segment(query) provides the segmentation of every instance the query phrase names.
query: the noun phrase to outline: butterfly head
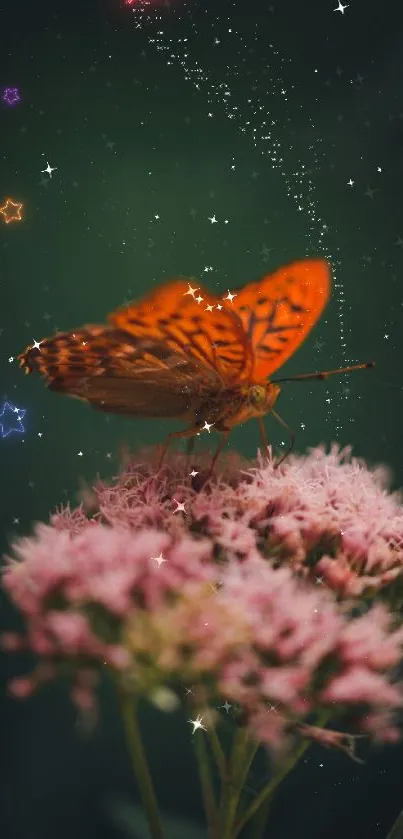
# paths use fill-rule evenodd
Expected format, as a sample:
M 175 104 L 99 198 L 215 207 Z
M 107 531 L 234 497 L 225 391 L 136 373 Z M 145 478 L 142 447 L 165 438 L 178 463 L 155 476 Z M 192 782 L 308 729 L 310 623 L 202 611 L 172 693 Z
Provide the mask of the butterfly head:
M 262 384 L 254 384 L 249 387 L 248 394 L 248 400 L 254 415 L 259 416 L 263 415 L 270 411 L 273 408 L 281 390 L 280 385 L 269 382 Z

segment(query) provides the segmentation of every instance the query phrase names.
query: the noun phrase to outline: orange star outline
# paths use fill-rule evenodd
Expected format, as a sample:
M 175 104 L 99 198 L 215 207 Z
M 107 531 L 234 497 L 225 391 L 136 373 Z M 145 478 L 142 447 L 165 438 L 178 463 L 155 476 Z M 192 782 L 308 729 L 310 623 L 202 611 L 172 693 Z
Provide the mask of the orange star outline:
M 23 207 L 23 203 L 15 202 L 11 199 L 7 198 L 4 205 L 0 208 L 0 212 L 4 217 L 6 225 L 7 224 L 13 221 L 22 221 L 21 211 Z

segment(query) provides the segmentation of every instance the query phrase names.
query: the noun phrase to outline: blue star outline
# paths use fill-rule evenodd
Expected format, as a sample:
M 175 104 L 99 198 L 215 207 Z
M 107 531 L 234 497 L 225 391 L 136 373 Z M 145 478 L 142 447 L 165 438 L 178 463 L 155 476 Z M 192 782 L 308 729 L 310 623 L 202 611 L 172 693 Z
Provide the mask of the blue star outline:
M 25 409 L 18 408 L 14 406 L 9 402 L 5 400 L 2 411 L 0 414 L 0 434 L 3 439 L 13 432 L 24 433 L 25 429 L 22 420 L 25 415 L 26 411 Z M 7 423 L 2 419 L 7 418 Z

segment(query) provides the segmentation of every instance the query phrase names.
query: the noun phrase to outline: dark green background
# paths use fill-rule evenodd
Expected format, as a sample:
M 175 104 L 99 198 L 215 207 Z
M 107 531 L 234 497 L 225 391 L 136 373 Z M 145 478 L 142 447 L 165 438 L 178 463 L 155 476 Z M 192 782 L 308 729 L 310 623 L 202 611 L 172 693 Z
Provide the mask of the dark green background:
M 398 4 L 352 0 L 344 15 L 334 12 L 335 0 L 308 2 L 224 2 L 155 4 L 147 19 L 114 1 L 7 2 L 1 11 L 1 86 L 19 86 L 23 99 L 16 108 L 1 107 L 0 203 L 8 196 L 24 203 L 24 222 L 0 226 L 0 298 L 1 396 L 26 409 L 24 434 L 0 439 L 2 502 L 0 507 L 2 551 L 14 534 L 29 532 L 34 520 L 45 519 L 58 502 L 74 499 L 81 479 L 115 474 L 122 444 L 135 448 L 159 442 L 171 426 L 158 421 L 148 422 L 104 416 L 77 402 L 46 392 L 38 376 L 24 377 L 15 359 L 27 344 L 63 329 L 103 320 L 108 312 L 171 276 L 197 277 L 217 294 L 248 282 L 293 259 L 324 254 L 336 268 L 334 296 L 317 328 L 283 370 L 289 375 L 375 359 L 377 369 L 319 383 L 286 385 L 277 408 L 297 434 L 296 449 L 337 440 L 371 462 L 390 465 L 395 488 L 403 484 L 402 441 L 402 259 L 403 92 L 402 22 Z M 74 714 L 63 686 L 21 705 L 2 698 L 1 799 L 0 825 L 9 839 L 119 836 L 102 813 L 103 802 L 115 791 L 134 797 L 112 698 L 105 688 L 102 723 L 92 738 L 83 739 L 74 726 Z M 383 837 L 403 803 L 402 752 L 397 748 L 372 752 L 363 769 L 332 753 L 314 750 L 286 786 L 275 812 L 272 837 Z M 156 770 L 158 790 L 166 810 L 201 818 L 196 777 L 188 774 L 192 743 L 184 723 L 155 714 L 145 722 Z M 260 441 L 253 421 L 233 433 L 231 444 L 252 458 Z M 277 447 L 284 440 L 283 432 L 268 417 L 267 432 Z M 17 620 L 3 600 L 1 623 L 8 627 Z M 17 666 L 3 656 L 4 678 Z M 48 162 L 56 168 L 50 181 L 41 171 Z M 283 162 L 273 165 L 273 148 Z

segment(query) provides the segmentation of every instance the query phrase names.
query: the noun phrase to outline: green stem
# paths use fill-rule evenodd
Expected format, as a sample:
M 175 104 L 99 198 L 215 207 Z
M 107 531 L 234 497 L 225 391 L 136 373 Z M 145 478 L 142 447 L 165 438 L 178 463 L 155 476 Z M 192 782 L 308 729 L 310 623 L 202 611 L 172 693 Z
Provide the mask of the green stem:
M 238 822 L 235 827 L 234 837 L 237 837 L 246 824 L 269 799 L 282 781 L 294 767 L 309 745 L 307 742 L 301 745 L 285 762 L 269 783 L 260 793 L 251 804 L 243 816 Z
M 229 767 L 228 777 L 223 787 L 223 791 L 221 803 L 221 816 L 220 839 L 233 839 L 234 833 L 234 826 L 241 793 L 257 748 L 256 744 L 252 745 L 248 739 L 248 735 L 245 728 L 241 728 L 236 731 Z
M 201 732 L 195 738 L 195 749 L 201 784 L 204 805 L 210 839 L 217 839 L 217 827 L 218 815 L 213 786 L 211 778 L 209 760 L 205 742 Z
M 255 815 L 255 817 L 252 822 L 252 831 L 250 839 L 262 839 L 265 827 L 267 822 L 272 801 L 269 797 L 260 808 Z
M 387 839 L 402 839 L 403 835 L 403 811 L 401 811 L 390 831 L 388 834 Z
M 151 839 L 164 839 L 164 835 L 156 798 L 142 742 L 135 712 L 135 704 L 132 695 L 118 685 L 117 689 L 120 707 L 128 745 L 136 778 L 149 827 Z
M 265 807 L 265 816 L 267 817 L 271 799 L 277 788 L 284 779 L 292 770 L 310 745 L 310 741 L 306 740 L 292 753 L 267 785 L 255 799 L 235 826 L 234 839 L 238 836 L 246 824 L 261 808 Z M 259 839 L 265 826 L 265 817 L 263 816 L 257 821 L 253 839 Z M 322 712 L 317 714 L 316 725 L 320 726 L 324 726 L 329 718 L 327 712 Z
M 214 726 L 210 727 L 212 728 L 208 728 L 208 736 L 209 736 L 211 745 L 220 775 L 221 781 L 223 783 L 227 782 L 228 774 L 228 769 L 226 759 L 223 750 Z

